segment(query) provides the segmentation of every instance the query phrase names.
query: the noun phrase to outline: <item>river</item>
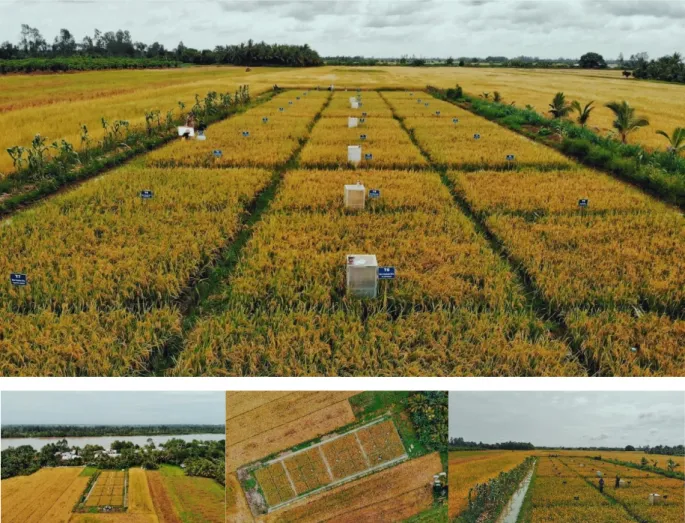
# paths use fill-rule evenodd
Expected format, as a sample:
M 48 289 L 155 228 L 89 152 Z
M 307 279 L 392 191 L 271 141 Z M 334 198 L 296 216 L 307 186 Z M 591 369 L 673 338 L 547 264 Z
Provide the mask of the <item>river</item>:
M 188 435 L 164 435 L 142 436 L 113 436 L 91 437 L 76 437 L 58 438 L 54 437 L 44 438 L 1 438 L 0 443 L 1 449 L 4 450 L 10 447 L 17 447 L 23 445 L 31 445 L 35 450 L 39 450 L 44 446 L 51 443 L 55 443 L 62 439 L 67 439 L 70 446 L 77 446 L 82 448 L 86 445 L 99 445 L 108 450 L 112 442 L 116 440 L 123 441 L 129 441 L 141 446 L 147 444 L 148 438 L 152 439 L 156 446 L 171 439 L 181 439 L 185 441 L 200 440 L 204 440 L 217 441 L 225 439 L 225 434 L 190 434 Z

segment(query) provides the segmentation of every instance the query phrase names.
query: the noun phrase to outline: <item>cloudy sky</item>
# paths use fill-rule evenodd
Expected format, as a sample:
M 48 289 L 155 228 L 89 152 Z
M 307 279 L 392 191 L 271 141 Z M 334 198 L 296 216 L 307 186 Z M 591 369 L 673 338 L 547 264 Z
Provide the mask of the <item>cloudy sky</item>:
M 449 398 L 449 437 L 462 437 L 468 441 L 491 443 L 506 441 L 519 441 L 530 442 L 537 446 L 592 446 L 623 447 L 629 444 L 636 446 L 664 444 L 668 445 L 685 444 L 685 392 L 451 392 Z
M 308 43 L 323 55 L 358 55 L 382 57 L 408 55 L 428 57 L 467 56 L 503 56 L 577 57 L 588 51 L 596 51 L 609 58 L 645 51 L 652 57 L 685 51 L 682 29 L 685 23 L 685 3 L 681 0 L 395 0 L 391 2 L 372 0 L 318 0 L 310 1 L 264 0 L 186 1 L 170 0 L 0 0 L 0 41 L 18 42 L 21 22 L 39 28 L 50 43 L 64 26 L 80 40 L 96 28 L 102 31 L 129 29 L 134 39 L 149 43 L 156 41 L 173 48 L 182 40 L 187 47 L 212 48 L 216 45 L 235 44 L 250 38 L 259 41 L 299 44 Z
M 2 424 L 119 424 L 142 425 L 167 424 L 211 424 L 222 425 L 225 421 L 225 392 L 146 392 L 2 392 L 0 397 L 1 407 L 0 414 Z

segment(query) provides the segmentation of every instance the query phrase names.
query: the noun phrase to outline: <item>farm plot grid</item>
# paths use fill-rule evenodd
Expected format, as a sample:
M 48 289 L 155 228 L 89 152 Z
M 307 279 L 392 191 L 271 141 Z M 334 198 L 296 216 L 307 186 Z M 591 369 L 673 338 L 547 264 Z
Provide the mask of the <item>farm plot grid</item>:
M 513 257 L 521 263 L 544 299 L 563 317 L 574 341 L 597 373 L 608 375 L 682 375 L 685 368 L 682 350 L 685 342 L 685 221 L 681 213 L 635 189 L 604 174 L 584 169 L 543 172 L 525 169 L 506 173 L 487 171 L 472 173 L 451 171 L 448 175 L 464 198 Z
M 398 122 L 393 119 L 392 112 L 377 92 L 365 92 L 359 95 L 363 102 L 361 107 L 354 109 L 349 108 L 349 92 L 336 92 L 327 108 L 322 113 L 322 117 L 315 127 L 300 157 L 300 165 L 310 168 L 343 167 L 355 167 L 348 159 L 348 145 L 361 147 L 358 168 L 393 169 L 427 168 L 427 163 Z M 355 120 L 356 126 L 348 127 L 349 120 Z
M 127 471 L 101 471 L 87 496 L 84 505 L 85 509 L 94 508 L 103 508 L 107 507 L 122 508 L 126 507 L 126 497 L 128 481 L 128 475 Z
M 272 182 L 273 170 L 249 167 L 225 168 L 220 156 L 209 168 L 194 167 L 195 160 L 175 162 L 181 167 L 154 167 L 149 154 L 146 161 L 124 166 L 13 216 L 0 225 L 0 272 L 26 274 L 27 286 L 16 287 L 8 277 L 0 287 L 0 375 L 136 375 L 149 372 L 152 358 L 181 335 L 180 300 L 223 249 L 232 242 L 242 228 L 241 222 L 253 200 Z M 256 145 L 251 153 L 267 154 L 269 168 L 285 161 L 302 139 L 313 118 L 327 100 L 328 94 L 311 92 L 290 106 L 287 101 L 291 93 L 281 93 L 269 102 L 288 106 L 286 114 L 272 117 L 265 125 L 284 130 L 288 138 L 269 132 L 271 148 L 287 142 L 286 152 L 275 150 L 271 157 L 266 144 Z M 171 158 L 176 147 L 193 147 L 197 143 L 221 149 L 247 151 L 246 141 L 237 148 L 227 135 L 212 131 L 205 142 L 176 142 L 153 153 Z M 267 107 L 256 116 L 248 111 L 236 118 L 261 124 Z
M 253 472 L 271 512 L 321 489 L 328 489 L 408 459 L 405 449 L 393 421 L 389 419 L 381 419 L 365 425 L 345 434 L 333 437 L 307 448 L 268 462 Z
M 355 91 L 329 93 L 304 89 L 282 92 L 266 103 L 208 128 L 206 141 L 179 140 L 113 172 L 12 216 L 0 225 L 0 274 L 25 273 L 27 286 L 0 285 L 0 375 L 147 375 L 418 375 L 451 376 L 682 375 L 685 371 L 685 296 L 685 222 L 681 214 L 624 184 L 579 167 L 554 151 L 424 93 L 364 91 L 358 109 L 348 107 Z M 378 300 L 362 302 L 346 295 L 344 256 L 359 252 L 376 253 L 380 264 L 397 268 L 396 280 L 380 282 Z M 378 191 L 362 213 L 343 209 L 342 186 L 358 182 Z M 188 298 L 209 271 L 215 278 L 211 299 L 200 298 L 199 313 L 186 322 Z M 231 270 L 211 272 L 219 255 L 235 245 L 239 255 Z M 267 187 L 267 211 L 244 229 L 248 214 Z M 355 168 L 347 162 L 347 145 L 361 145 L 362 160 Z M 590 205 L 578 210 L 578 199 L 589 198 Z M 357 118 L 357 127 L 348 128 L 348 117 Z
M 674 523 L 682 521 L 685 505 L 685 483 L 681 480 L 667 478 L 654 473 L 589 459 L 544 457 L 539 460 L 531 495 L 532 510 L 530 519 L 532 523 L 554 520 L 566 521 L 587 520 L 602 522 L 623 522 Z M 604 492 L 600 493 L 597 485 L 601 476 L 605 482 Z M 659 494 L 659 501 L 653 504 L 650 500 L 650 494 Z M 616 476 L 621 480 L 619 487 L 615 487 Z

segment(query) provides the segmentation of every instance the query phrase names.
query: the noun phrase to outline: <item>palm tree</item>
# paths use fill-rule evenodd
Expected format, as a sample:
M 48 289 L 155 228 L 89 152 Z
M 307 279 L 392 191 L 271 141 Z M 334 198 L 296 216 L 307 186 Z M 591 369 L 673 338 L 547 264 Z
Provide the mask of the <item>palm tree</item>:
M 617 130 L 621 137 L 623 143 L 627 143 L 627 135 L 641 127 L 648 126 L 650 121 L 647 118 L 635 116 L 635 108 L 631 107 L 625 100 L 621 102 L 611 102 L 605 105 L 615 114 L 616 118 L 613 123 L 613 127 Z
M 583 127 L 585 127 L 587 122 L 594 107 L 591 107 L 594 102 L 595 101 L 591 101 L 582 108 L 578 101 L 573 101 L 571 105 L 572 109 L 578 112 L 578 116 L 577 120 L 579 124 Z
M 669 143 L 668 150 L 674 154 L 677 155 L 684 151 L 685 151 L 685 128 L 677 127 L 673 132 L 670 137 L 665 131 L 659 130 L 656 133 L 663 136 L 667 139 Z
M 572 111 L 572 106 L 566 103 L 565 96 L 563 92 L 558 92 L 554 97 L 552 102 L 553 103 L 549 104 L 550 109 L 550 113 L 556 118 L 561 118 L 566 116 Z

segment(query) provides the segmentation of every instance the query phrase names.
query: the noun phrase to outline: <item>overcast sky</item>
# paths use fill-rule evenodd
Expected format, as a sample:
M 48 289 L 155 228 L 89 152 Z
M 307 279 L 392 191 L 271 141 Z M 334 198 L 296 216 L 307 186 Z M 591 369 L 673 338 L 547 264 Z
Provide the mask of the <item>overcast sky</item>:
M 143 425 L 166 424 L 212 424 L 221 425 L 225 423 L 225 394 L 221 392 L 144 392 L 1 392 L 1 408 L 0 412 L 2 424 L 120 424 Z
M 592 446 L 623 447 L 627 445 L 670 445 L 685 444 L 685 392 L 449 392 L 449 437 L 462 437 L 468 441 L 491 443 L 510 441 L 530 442 L 537 446 L 558 446 L 573 447 Z
M 62 27 L 69 29 L 79 42 L 85 34 L 92 35 L 94 27 L 104 31 L 129 29 L 134 39 L 150 44 L 155 40 L 173 48 L 182 40 L 187 47 L 212 48 L 216 45 L 236 44 L 248 40 L 298 44 L 308 43 L 323 55 L 399 56 L 404 54 L 428 57 L 505 55 L 510 57 L 522 55 L 556 58 L 561 56 L 575 58 L 588 51 L 596 51 L 609 58 L 645 51 L 652 57 L 684 51 L 685 2 L 680 0 L 462 0 L 327 1 L 245 0 L 205 1 L 149 0 L 0 0 L 0 41 L 18 42 L 21 22 L 39 28 L 50 43 Z

